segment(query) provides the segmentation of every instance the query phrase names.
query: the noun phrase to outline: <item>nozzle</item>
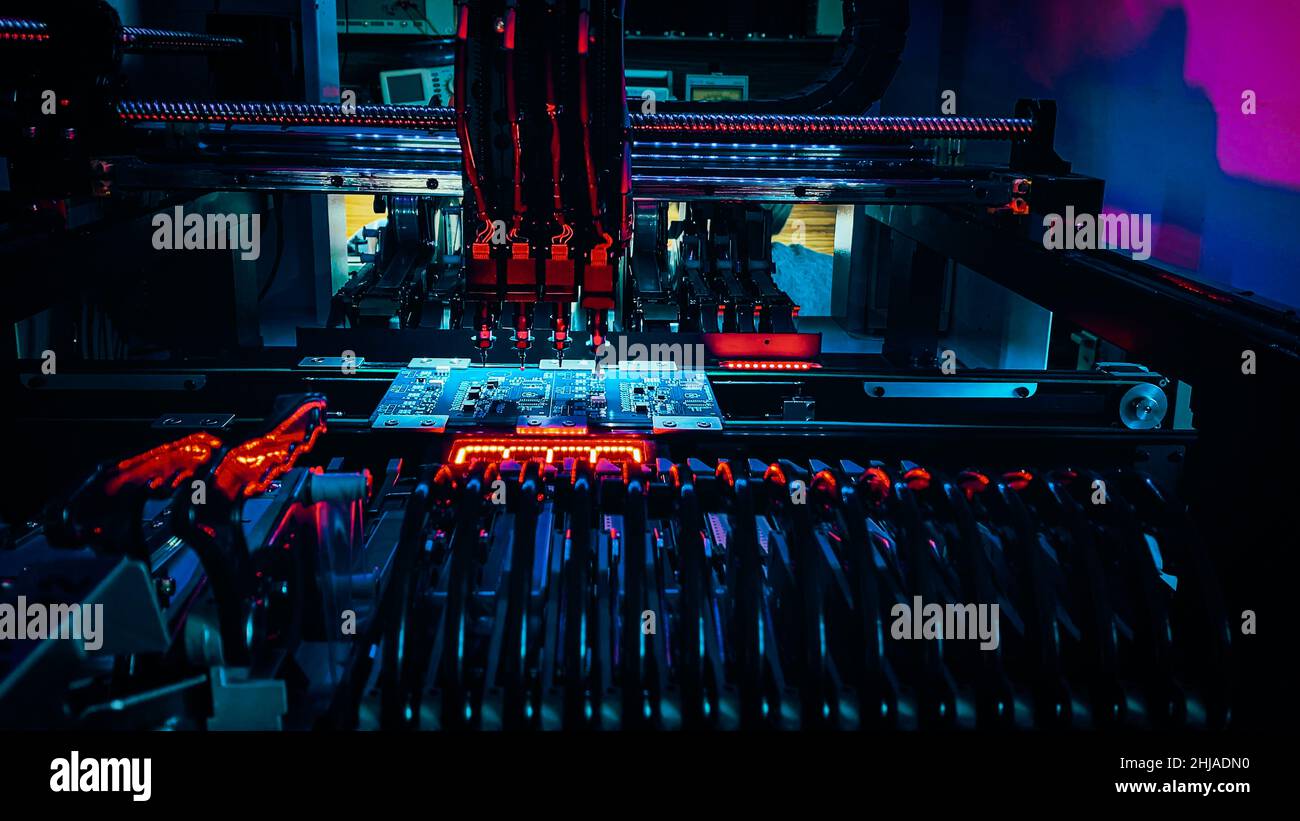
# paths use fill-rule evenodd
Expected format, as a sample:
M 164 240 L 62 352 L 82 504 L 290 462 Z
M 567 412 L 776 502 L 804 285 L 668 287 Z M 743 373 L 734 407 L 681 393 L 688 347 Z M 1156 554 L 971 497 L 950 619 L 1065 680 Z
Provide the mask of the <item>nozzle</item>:
M 521 371 L 525 368 L 527 353 L 531 346 L 532 340 L 528 312 L 522 303 L 516 306 L 514 330 L 511 340 L 519 357 Z
M 589 346 L 595 356 L 599 360 L 599 349 L 607 342 L 607 325 L 606 312 L 602 310 L 589 310 L 587 326 L 590 332 Z
M 558 363 L 562 366 L 565 353 L 572 343 L 568 323 L 568 304 L 557 302 L 554 306 L 551 322 L 552 333 L 550 337 L 550 341 L 554 349 Z
M 474 345 L 478 352 L 481 364 L 486 367 L 490 351 L 496 339 L 490 323 L 480 323 L 478 331 L 472 339 Z
M 494 311 L 486 301 L 479 304 L 476 313 L 476 323 L 477 329 L 471 341 L 478 353 L 481 365 L 486 367 L 491 350 L 496 340 L 493 330 L 495 323 Z

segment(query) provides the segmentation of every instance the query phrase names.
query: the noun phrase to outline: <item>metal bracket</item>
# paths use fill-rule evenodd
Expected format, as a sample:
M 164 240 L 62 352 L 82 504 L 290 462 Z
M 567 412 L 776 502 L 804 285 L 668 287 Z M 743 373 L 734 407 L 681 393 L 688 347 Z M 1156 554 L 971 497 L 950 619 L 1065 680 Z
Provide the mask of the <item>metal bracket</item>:
M 670 416 L 663 416 L 653 415 L 652 420 L 652 428 L 655 433 L 665 433 L 683 431 L 697 431 L 702 430 L 719 431 L 723 428 L 721 420 L 716 417 Z
M 423 416 L 401 415 L 378 415 L 372 423 L 372 429 L 398 430 L 420 430 L 438 433 L 444 432 L 449 418 L 445 415 L 429 415 Z
M 421 357 L 411 359 L 407 367 L 424 369 L 457 370 L 467 369 L 470 364 L 469 358 L 452 358 Z
M 343 370 L 345 366 L 349 369 L 361 368 L 365 361 L 365 357 L 351 357 L 345 361 L 344 357 L 326 356 L 304 357 L 298 364 L 298 368 L 303 368 L 327 370 Z
M 952 379 L 938 379 L 931 381 L 912 381 L 864 382 L 864 391 L 869 397 L 903 399 L 927 398 L 940 399 L 1026 399 L 1036 394 L 1038 384 L 1033 382 L 963 382 Z
M 531 416 L 519 416 L 516 425 L 516 433 L 522 435 L 540 435 L 562 433 L 566 434 L 585 435 L 589 429 L 586 417 L 533 415 Z
M 172 413 L 161 416 L 152 423 L 151 427 L 155 429 L 188 430 L 219 430 L 228 428 L 235 419 L 235 413 Z

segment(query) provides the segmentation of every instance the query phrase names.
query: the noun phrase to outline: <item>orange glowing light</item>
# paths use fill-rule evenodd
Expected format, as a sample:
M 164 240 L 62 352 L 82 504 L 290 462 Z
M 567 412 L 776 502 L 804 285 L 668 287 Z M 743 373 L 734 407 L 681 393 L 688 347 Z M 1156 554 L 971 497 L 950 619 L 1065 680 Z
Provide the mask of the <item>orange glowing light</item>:
M 838 482 L 834 474 L 827 470 L 822 470 L 815 475 L 811 483 L 813 487 L 819 487 L 834 495 L 838 487 Z
M 991 483 L 989 477 L 981 473 L 974 471 L 964 471 L 957 477 L 957 484 L 963 491 L 968 501 L 973 499 L 975 494 L 984 492 Z
M 150 490 L 157 490 L 167 483 L 172 489 L 194 474 L 198 468 L 209 460 L 212 454 L 222 446 L 221 440 L 207 433 L 196 433 L 124 460 L 117 464 L 117 472 L 105 482 L 105 491 L 111 496 L 129 484 L 144 484 Z
M 892 485 L 889 475 L 882 469 L 878 467 L 871 467 L 866 470 L 861 480 L 866 486 L 879 500 L 888 496 Z
M 1004 472 L 1003 479 L 1007 486 L 1016 491 L 1020 491 L 1024 489 L 1032 482 L 1034 477 L 1029 471 L 1023 470 Z
M 914 491 L 922 491 L 927 489 L 930 485 L 932 477 L 930 473 L 923 468 L 913 468 L 905 473 L 903 479 L 908 488 Z
M 301 455 L 311 450 L 320 434 L 325 430 L 324 415 L 326 404 L 322 398 L 304 403 L 270 432 L 242 444 L 230 450 L 213 473 L 218 488 L 227 498 L 233 500 L 241 495 L 246 498 L 264 492 L 274 480 L 288 471 Z
M 497 438 L 474 438 L 458 441 L 452 447 L 452 463 L 458 465 L 482 461 L 539 461 L 547 463 L 558 463 L 568 458 L 596 463 L 602 458 L 615 462 L 630 462 L 644 465 L 647 452 L 646 442 L 636 439 L 589 437 L 544 438 L 501 437 Z

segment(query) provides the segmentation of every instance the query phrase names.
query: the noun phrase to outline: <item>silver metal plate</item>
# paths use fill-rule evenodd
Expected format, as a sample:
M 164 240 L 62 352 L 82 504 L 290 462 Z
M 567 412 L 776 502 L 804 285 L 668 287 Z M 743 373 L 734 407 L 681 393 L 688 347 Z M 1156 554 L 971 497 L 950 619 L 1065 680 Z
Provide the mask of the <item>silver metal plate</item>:
M 343 370 L 345 363 L 344 357 L 326 356 L 313 356 L 304 358 L 298 363 L 298 367 L 303 368 L 331 370 Z M 365 357 L 351 357 L 346 360 L 346 368 L 351 369 L 359 368 L 365 361 Z
M 719 431 L 723 429 L 722 421 L 716 417 L 676 416 L 662 416 L 654 415 L 652 419 L 652 428 L 655 433 L 665 433 L 683 431 L 698 431 L 702 430 Z
M 444 415 L 408 416 L 385 415 L 378 415 L 372 423 L 372 429 L 396 430 L 420 430 L 439 433 L 445 431 L 449 417 Z
M 619 371 L 652 372 L 673 372 L 679 370 L 677 362 L 669 360 L 638 360 L 625 360 L 619 361 L 617 366 Z
M 519 416 L 516 425 L 516 434 L 552 434 L 561 433 L 578 435 L 587 433 L 588 425 L 586 417 L 566 416 L 545 416 L 534 415 L 530 416 Z
M 538 362 L 538 366 L 540 370 L 558 370 L 581 371 L 590 371 L 594 370 L 596 364 L 595 360 L 587 359 L 566 359 L 561 361 L 554 359 L 545 359 Z
M 412 368 L 458 370 L 468 368 L 470 364 L 469 358 L 455 358 L 421 357 L 410 360 L 408 367 Z

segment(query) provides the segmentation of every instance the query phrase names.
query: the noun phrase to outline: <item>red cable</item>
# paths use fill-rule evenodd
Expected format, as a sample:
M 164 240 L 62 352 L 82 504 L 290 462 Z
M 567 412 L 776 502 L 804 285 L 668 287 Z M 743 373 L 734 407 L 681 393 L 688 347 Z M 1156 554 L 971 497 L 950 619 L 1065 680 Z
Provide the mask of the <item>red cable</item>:
M 555 92 L 553 56 L 548 50 L 546 61 L 546 108 L 551 127 L 551 152 L 553 209 L 559 233 L 551 238 L 552 245 L 564 244 L 572 235 L 572 229 L 567 225 L 564 217 L 561 186 L 561 137 L 558 122 L 558 105 Z
M 607 249 L 612 243 L 610 236 L 604 231 L 600 215 L 596 170 L 591 145 L 589 93 L 588 95 L 588 69 L 589 17 L 587 11 L 580 11 L 578 17 L 578 34 L 577 51 L 580 63 L 579 72 L 579 115 L 581 123 L 584 159 L 587 176 L 589 206 L 596 234 L 604 239 L 603 247 Z
M 526 208 L 523 198 L 522 163 L 522 155 L 515 71 L 516 8 L 510 7 L 506 10 L 503 33 L 505 53 L 506 99 L 513 153 L 513 214 L 511 234 L 512 239 L 520 228 Z
M 454 72 L 455 76 L 454 107 L 456 118 L 456 130 L 464 158 L 466 173 L 472 188 L 479 217 L 484 224 L 476 238 L 476 242 L 482 242 L 492 231 L 492 222 L 478 177 L 478 172 L 469 133 L 468 118 L 466 101 L 467 85 L 466 81 L 469 19 L 469 8 L 467 4 L 461 4 L 459 10 Z

